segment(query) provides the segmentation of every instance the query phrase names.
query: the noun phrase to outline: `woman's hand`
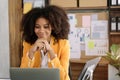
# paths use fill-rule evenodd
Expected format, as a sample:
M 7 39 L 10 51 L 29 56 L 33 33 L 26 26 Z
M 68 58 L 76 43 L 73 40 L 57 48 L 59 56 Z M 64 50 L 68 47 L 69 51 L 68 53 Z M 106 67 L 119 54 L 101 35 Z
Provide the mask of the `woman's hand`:
M 45 51 L 45 47 L 44 40 L 40 39 L 37 39 L 36 41 L 29 51 L 29 54 L 28 55 L 30 59 L 32 59 L 34 55 L 35 51 L 40 51 L 41 49 Z
M 30 50 L 29 53 L 29 55 L 28 55 L 30 59 L 32 59 L 36 50 L 37 51 L 40 50 L 38 51 L 42 50 L 43 50 L 43 51 L 46 55 L 47 51 L 50 55 L 50 57 L 52 60 L 55 56 L 56 58 L 56 56 L 48 41 L 43 39 L 38 39 Z

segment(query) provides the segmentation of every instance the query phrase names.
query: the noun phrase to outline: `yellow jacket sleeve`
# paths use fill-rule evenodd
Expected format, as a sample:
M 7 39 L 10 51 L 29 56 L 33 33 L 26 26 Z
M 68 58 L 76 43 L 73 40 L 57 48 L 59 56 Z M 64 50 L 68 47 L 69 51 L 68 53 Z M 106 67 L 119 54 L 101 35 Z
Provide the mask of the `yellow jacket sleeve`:
M 29 59 L 28 54 L 29 48 L 30 50 L 31 45 L 26 42 L 23 42 L 23 57 L 22 58 L 20 67 L 23 68 L 27 68 L 32 66 L 33 64 L 34 66 L 34 58 L 32 59 L 33 60 Z
M 52 60 L 51 63 L 55 65 L 54 66 L 55 68 L 59 68 L 60 70 L 60 77 L 61 79 L 59 80 L 69 80 L 68 71 L 69 65 L 70 51 L 70 46 L 68 40 L 60 40 L 58 44 L 60 46 L 55 48 L 58 50 L 57 57 Z

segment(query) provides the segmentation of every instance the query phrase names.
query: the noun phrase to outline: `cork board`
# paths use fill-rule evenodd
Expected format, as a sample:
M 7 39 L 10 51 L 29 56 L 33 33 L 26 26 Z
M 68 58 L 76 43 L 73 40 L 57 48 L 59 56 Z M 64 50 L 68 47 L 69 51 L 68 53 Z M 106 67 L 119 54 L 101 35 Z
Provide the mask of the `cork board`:
M 82 27 L 82 16 L 91 16 L 93 14 L 97 14 L 98 16 L 98 20 L 108 20 L 108 13 L 104 11 L 102 12 L 90 13 L 75 13 L 77 21 L 77 25 L 75 26 L 79 27 L 77 26 Z

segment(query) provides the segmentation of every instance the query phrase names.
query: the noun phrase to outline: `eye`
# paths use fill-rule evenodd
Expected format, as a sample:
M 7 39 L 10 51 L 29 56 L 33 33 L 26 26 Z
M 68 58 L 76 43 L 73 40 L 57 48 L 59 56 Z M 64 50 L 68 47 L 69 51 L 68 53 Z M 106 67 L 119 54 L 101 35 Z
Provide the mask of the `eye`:
M 40 26 L 36 24 L 35 27 L 35 28 L 39 28 Z
M 44 27 L 45 28 L 49 28 L 49 24 L 45 24 Z

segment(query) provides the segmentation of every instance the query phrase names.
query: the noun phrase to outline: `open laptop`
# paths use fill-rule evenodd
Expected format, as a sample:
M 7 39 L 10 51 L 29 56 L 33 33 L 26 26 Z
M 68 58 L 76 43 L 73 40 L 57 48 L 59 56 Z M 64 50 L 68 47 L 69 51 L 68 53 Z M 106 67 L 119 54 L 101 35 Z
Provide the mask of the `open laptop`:
M 60 80 L 60 74 L 59 69 L 55 68 L 10 68 L 10 76 L 11 80 Z
M 97 58 L 92 59 L 86 62 L 86 63 L 81 73 L 78 78 L 78 80 L 93 80 L 91 78 L 93 75 L 92 74 L 94 71 L 97 65 L 101 59 L 101 57 L 97 57 Z

